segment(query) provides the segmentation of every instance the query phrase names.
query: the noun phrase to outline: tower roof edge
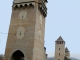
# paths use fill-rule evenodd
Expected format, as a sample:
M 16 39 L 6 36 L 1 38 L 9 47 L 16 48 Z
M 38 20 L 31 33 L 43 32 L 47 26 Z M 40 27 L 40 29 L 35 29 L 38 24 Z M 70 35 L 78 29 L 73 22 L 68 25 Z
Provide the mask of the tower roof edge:
M 65 42 L 61 36 L 54 42 L 61 41 Z
M 70 52 L 66 46 L 65 51 L 66 52 Z

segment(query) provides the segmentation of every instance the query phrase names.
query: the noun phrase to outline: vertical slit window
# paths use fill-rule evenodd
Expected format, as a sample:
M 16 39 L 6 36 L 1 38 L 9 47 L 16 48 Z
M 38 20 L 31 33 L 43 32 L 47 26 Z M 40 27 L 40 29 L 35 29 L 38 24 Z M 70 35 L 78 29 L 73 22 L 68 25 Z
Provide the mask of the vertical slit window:
M 60 51 L 60 48 L 59 49 Z
M 59 55 L 60 57 L 60 52 Z

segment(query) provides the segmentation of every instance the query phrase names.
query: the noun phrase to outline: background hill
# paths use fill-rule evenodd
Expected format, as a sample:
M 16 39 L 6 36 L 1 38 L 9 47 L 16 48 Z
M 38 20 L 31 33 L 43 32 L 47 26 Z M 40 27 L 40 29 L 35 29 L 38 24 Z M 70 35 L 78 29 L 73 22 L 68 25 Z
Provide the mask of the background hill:
M 50 57 L 46 60 L 54 60 L 54 57 Z M 80 60 L 80 59 L 75 58 L 71 57 L 71 60 Z

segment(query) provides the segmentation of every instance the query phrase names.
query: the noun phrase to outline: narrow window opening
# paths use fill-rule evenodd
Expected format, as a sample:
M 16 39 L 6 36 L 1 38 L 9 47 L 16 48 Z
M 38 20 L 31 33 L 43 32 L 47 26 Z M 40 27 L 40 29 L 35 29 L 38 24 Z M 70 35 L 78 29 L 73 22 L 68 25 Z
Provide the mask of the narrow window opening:
M 61 42 L 60 43 L 61 45 Z
M 60 44 L 60 42 L 57 42 L 57 44 Z
M 58 60 L 60 60 L 59 58 Z
M 55 43 L 58 44 L 58 42 Z
M 60 48 L 59 49 L 60 51 Z
M 60 52 L 59 55 L 60 57 Z

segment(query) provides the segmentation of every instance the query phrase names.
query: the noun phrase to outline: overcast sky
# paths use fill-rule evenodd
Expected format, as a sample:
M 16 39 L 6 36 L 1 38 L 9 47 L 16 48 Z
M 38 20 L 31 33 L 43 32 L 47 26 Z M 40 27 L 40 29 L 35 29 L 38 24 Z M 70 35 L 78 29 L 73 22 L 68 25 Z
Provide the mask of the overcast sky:
M 48 14 L 46 19 L 45 30 L 45 45 L 47 50 L 47 54 L 48 53 L 54 54 L 51 56 L 54 56 L 55 46 L 55 40 L 61 35 L 64 40 L 66 41 L 66 45 L 70 51 L 71 54 L 78 55 L 80 54 L 80 0 L 49 0 L 47 5 L 48 9 Z M 8 32 L 10 21 L 12 9 L 12 4 L 13 0 L 7 0 L 9 1 L 5 0 L 1 0 L 0 3 L 0 32 L 6 33 L 8 33 Z M 5 50 L 6 43 L 7 39 L 7 34 L 2 34 L 0 33 L 0 54 L 4 54 Z

